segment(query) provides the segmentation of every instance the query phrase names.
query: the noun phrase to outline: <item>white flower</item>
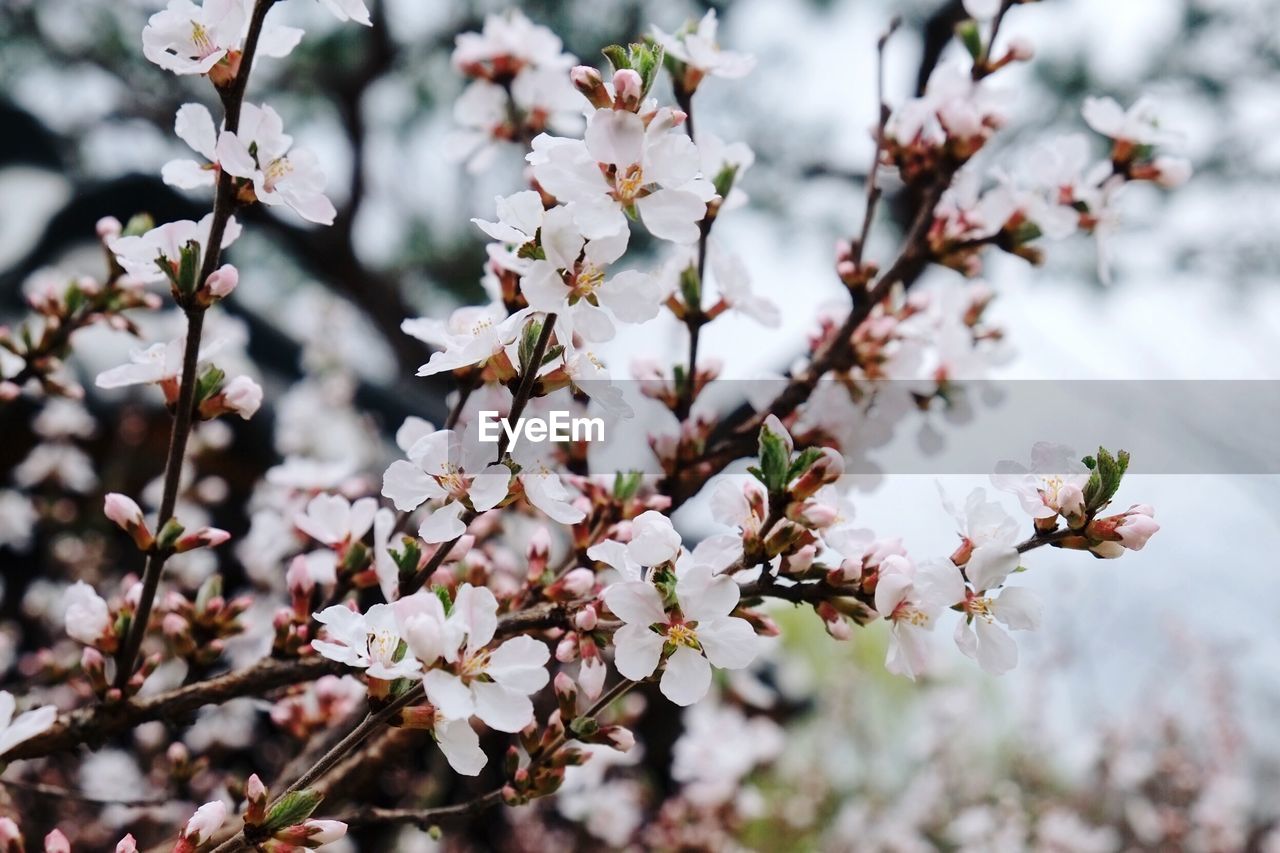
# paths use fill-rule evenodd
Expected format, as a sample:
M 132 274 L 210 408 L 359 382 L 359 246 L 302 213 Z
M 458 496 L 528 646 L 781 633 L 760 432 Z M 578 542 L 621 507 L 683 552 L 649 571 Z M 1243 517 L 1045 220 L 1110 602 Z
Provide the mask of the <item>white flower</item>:
M 681 538 L 668 517 L 654 510 L 648 510 L 638 516 L 631 522 L 631 540 L 625 544 L 616 540 L 605 540 L 590 547 L 587 552 L 588 557 L 606 564 L 619 573 L 624 581 L 641 581 L 644 576 L 644 569 L 675 562 L 681 551 Z
M 151 16 L 142 34 L 144 56 L 157 65 L 178 74 L 206 74 L 231 51 L 238 49 L 247 21 L 247 9 L 244 0 L 206 0 L 200 7 L 187 0 L 171 0 L 167 8 Z
M 699 131 L 697 146 L 700 154 L 702 174 L 709 180 L 715 181 L 724 170 L 729 169 L 733 170 L 733 182 L 729 194 L 720 203 L 719 212 L 723 213 L 744 206 L 748 200 L 747 194 L 739 188 L 744 173 L 754 164 L 755 154 L 745 142 L 726 143 L 717 136 L 709 132 Z
M 374 570 L 385 601 L 392 602 L 398 598 L 399 582 L 399 568 L 389 552 L 396 522 L 396 516 L 390 509 L 380 508 L 375 513 L 373 524 Z
M 267 205 L 286 204 L 306 220 L 324 225 L 331 225 L 336 214 L 335 208 L 323 193 L 325 177 L 314 154 L 306 148 L 292 148 L 292 137 L 284 133 L 282 119 L 272 108 L 245 103 L 242 107 L 240 123 L 237 133 L 223 132 L 219 137 L 216 151 L 220 165 L 228 174 L 253 181 L 255 198 Z
M 701 73 L 729 79 L 742 78 L 754 68 L 756 61 L 754 57 L 748 54 L 722 50 L 716 40 L 718 24 L 715 9 L 710 9 L 693 29 L 687 28 L 670 35 L 654 25 L 653 30 L 654 38 L 668 54 Z
M 394 607 L 388 604 L 375 604 L 364 614 L 357 613 L 342 605 L 335 605 L 313 615 L 316 620 L 326 626 L 327 640 L 313 640 L 312 645 L 316 652 L 329 659 L 364 669 L 369 677 L 388 681 L 416 675 L 422 669 L 418 659 L 400 646 L 403 640 Z
M 1178 140 L 1178 135 L 1161 129 L 1155 103 L 1148 97 L 1139 98 L 1127 111 L 1110 97 L 1087 97 L 1084 101 L 1082 111 L 1086 123 L 1095 131 L 1114 140 L 1143 145 L 1166 144 Z
M 429 318 L 408 319 L 401 323 L 402 331 L 436 348 L 427 363 L 418 368 L 417 376 L 426 376 L 470 366 L 485 367 L 492 360 L 502 361 L 507 346 L 515 340 L 527 312 L 522 311 L 509 316 L 501 302 L 484 306 L 465 306 L 454 311 L 447 322 Z
M 958 62 L 941 65 L 931 74 L 924 96 L 907 101 L 894 110 L 886 126 L 886 137 L 904 145 L 917 140 L 930 145 L 943 145 L 949 137 L 961 140 L 982 141 L 1004 122 L 1005 98 L 981 81 L 974 81 L 968 68 Z
M 162 167 L 161 175 L 166 184 L 185 189 L 214 185 L 216 179 L 217 153 L 217 131 L 208 109 L 199 103 L 187 103 L 178 109 L 175 121 L 175 134 L 208 162 L 202 164 L 193 160 L 172 160 Z
M 132 277 L 143 282 L 167 281 L 178 272 L 181 259 L 181 250 L 190 242 L 195 242 L 200 249 L 195 260 L 198 268 L 210 234 L 214 216 L 210 212 L 198 222 L 182 220 L 160 225 L 142 235 L 113 238 L 108 245 L 125 271 Z M 241 234 L 240 224 L 232 216 L 225 226 L 220 248 L 226 250 Z
M 341 495 L 327 494 L 318 494 L 309 501 L 304 512 L 297 513 L 293 519 L 297 528 L 315 540 L 330 546 L 342 547 L 351 542 L 361 540 L 371 527 L 377 507 L 377 500 L 371 497 L 361 498 L 353 503 Z
M 249 420 L 260 408 L 263 398 L 263 388 L 248 376 L 237 376 L 225 385 L 221 392 L 226 406 L 245 420 Z
M 967 618 L 958 623 L 955 632 L 955 641 L 962 652 L 977 661 L 986 672 L 995 675 L 1003 674 L 1016 666 L 1018 659 L 1017 645 L 1006 630 L 1036 630 L 1040 625 L 1043 607 L 1040 598 L 1033 591 L 1020 587 L 1011 587 L 1003 590 L 996 598 L 976 597 L 968 599 L 965 603 Z
M 408 512 L 431 500 L 444 499 L 444 503 L 429 513 L 422 521 L 418 534 L 429 543 L 447 542 L 465 533 L 466 526 L 460 517 L 469 508 L 481 513 L 494 508 L 506 498 L 512 471 L 504 465 L 492 463 L 494 451 L 492 445 L 479 442 L 473 430 L 466 435 L 452 430 L 441 430 L 421 437 L 407 452 L 409 459 L 393 462 L 384 473 L 382 495 L 391 499 L 399 510 Z
M 49 729 L 56 720 L 57 710 L 55 706 L 48 705 L 22 713 L 15 719 L 13 715 L 16 707 L 16 702 L 12 694 L 6 691 L 0 691 L 0 759 L 16 745 L 40 734 Z
M 962 536 L 972 551 L 964 568 L 966 575 L 977 591 L 998 588 L 1018 565 L 1020 556 L 1015 546 L 1020 526 L 997 502 L 987 501 L 985 489 L 977 488 L 970 492 L 962 510 L 952 503 L 938 486 L 944 507 L 957 521 Z
M 560 68 L 566 70 L 576 61 L 572 56 L 562 52 L 562 41 L 549 28 L 534 24 L 517 8 L 505 14 L 493 14 L 486 16 L 481 33 L 465 32 L 457 36 L 451 60 L 456 68 L 468 74 L 489 78 L 515 74 L 526 66 Z
M 592 351 L 578 347 L 566 347 L 563 357 L 561 367 L 569 380 L 571 388 L 576 392 L 580 392 L 595 402 L 606 412 L 614 417 L 629 418 L 635 413 L 625 400 L 621 388 L 613 383 L 606 367 Z
M 550 446 L 523 441 L 511 450 L 512 459 L 520 468 L 517 478 L 527 501 L 560 524 L 575 524 L 585 518 L 585 512 L 571 503 L 575 495 L 564 486 L 560 476 L 548 461 Z
M 64 622 L 67 633 L 71 638 L 89 646 L 94 646 L 112 630 L 109 608 L 106 601 L 98 595 L 92 586 L 83 581 L 78 581 L 68 588 L 64 596 L 65 617 Z
M 239 50 L 249 26 L 250 3 L 245 0 L 206 0 L 200 7 L 187 0 L 170 0 L 167 9 L 151 16 L 142 34 L 144 54 L 150 61 L 177 74 L 209 74 L 226 81 L 239 70 Z M 260 33 L 256 53 L 260 56 L 278 58 L 287 56 L 299 42 L 303 34 L 301 29 L 276 25 L 267 19 Z
M 105 389 L 124 387 L 137 384 L 160 384 L 176 381 L 181 374 L 186 339 L 178 339 L 167 343 L 156 343 L 143 350 L 133 350 L 130 355 L 130 363 L 106 370 L 99 374 L 94 382 L 97 387 Z M 219 338 L 203 343 L 198 353 L 198 363 L 205 363 L 226 345 L 227 339 Z
M 546 211 L 540 194 L 531 190 L 527 190 L 503 197 L 499 196 L 495 198 L 495 205 L 498 221 L 494 222 L 472 217 L 472 222 L 492 238 L 502 243 L 520 247 L 535 240 L 542 225 Z
M 755 632 L 745 619 L 728 616 L 738 604 L 740 587 L 727 575 L 714 575 L 709 566 L 695 564 L 677 572 L 675 595 L 677 607 L 668 614 L 659 590 L 647 581 L 630 581 L 613 585 L 604 592 L 604 602 L 625 623 L 615 634 L 615 666 L 623 676 L 636 681 L 651 676 L 670 647 L 660 685 L 661 693 L 678 705 L 689 705 L 701 699 L 710 687 L 712 666 L 737 670 L 750 664 L 758 652 Z M 651 559 L 668 544 L 650 539 L 639 550 Z
M 642 323 L 657 316 L 661 301 L 661 291 L 651 276 L 630 269 L 606 279 L 605 269 L 625 253 L 626 233 L 588 241 L 580 233 L 571 208 L 558 207 L 546 213 L 541 230 L 541 245 L 545 257 L 531 263 L 521 282 L 521 288 L 532 310 L 556 314 L 564 331 L 563 340 L 570 340 L 575 332 L 594 342 L 611 340 L 616 332 L 612 318 L 631 323 Z
M 510 138 L 510 96 L 502 86 L 483 80 L 476 80 L 466 87 L 453 106 L 453 119 L 462 128 L 448 139 L 448 154 L 452 160 L 466 163 L 467 172 L 480 174 L 491 164 L 500 147 L 498 143 Z
M 518 732 L 533 720 L 533 706 L 528 696 L 542 688 L 550 678 L 545 667 L 550 655 L 546 645 L 526 635 L 514 638 L 488 650 L 497 628 L 497 602 L 490 589 L 463 584 L 458 590 L 447 618 L 438 598 L 423 591 L 397 603 L 397 611 L 411 650 L 427 666 L 443 658 L 448 668 L 430 668 L 422 678 L 428 700 L 446 720 L 465 720 L 474 715 L 498 731 Z
M 711 269 L 722 300 L 728 307 L 737 310 L 766 327 L 777 328 L 781 321 L 780 311 L 774 302 L 753 292 L 746 266 L 738 255 L 725 251 L 716 243 L 712 243 L 710 257 Z
M 993 487 L 1016 494 L 1024 510 L 1033 518 L 1042 519 L 1053 518 L 1059 514 L 1074 515 L 1083 512 L 1083 489 L 1090 477 L 1090 471 L 1069 447 L 1039 441 L 1032 448 L 1030 468 L 1011 461 L 1000 461 L 990 478 Z
M 881 561 L 875 595 L 876 611 L 891 624 L 891 637 L 885 665 L 889 671 L 913 679 L 922 672 L 926 664 L 925 634 L 931 631 L 938 613 L 965 599 L 965 588 L 963 579 L 957 567 L 948 559 L 928 561 L 917 566 L 906 557 L 892 555 Z
M 199 807 L 185 825 L 181 833 L 181 837 L 192 845 L 192 850 L 209 841 L 216 832 L 220 829 L 226 818 L 227 812 L 225 804 L 219 800 L 214 800 Z
M 661 108 L 647 123 L 634 113 L 609 109 L 596 110 L 589 118 L 584 141 L 556 138 L 543 134 L 534 139 L 528 159 L 539 184 L 561 202 L 575 202 L 574 219 L 587 240 L 622 234 L 627 232 L 626 210 L 634 209 L 650 233 L 659 238 L 681 243 L 695 243 L 700 237 L 699 223 L 706 214 L 706 203 L 716 196 L 713 185 L 698 175 L 701 161 L 697 148 L 687 135 L 675 130 L 676 117 L 670 108 Z
M 367 26 L 372 26 L 369 10 L 362 0 L 319 0 L 320 4 L 327 10 L 336 16 L 339 21 L 353 20 L 357 23 Z

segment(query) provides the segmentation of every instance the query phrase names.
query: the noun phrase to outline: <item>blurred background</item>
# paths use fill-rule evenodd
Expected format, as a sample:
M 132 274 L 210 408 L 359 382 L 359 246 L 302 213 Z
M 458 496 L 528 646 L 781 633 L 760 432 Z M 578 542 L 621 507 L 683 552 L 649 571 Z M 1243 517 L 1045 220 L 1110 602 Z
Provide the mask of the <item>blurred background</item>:
M 639 775 L 666 792 L 692 780 L 724 783 L 714 828 L 752 847 L 851 849 L 1263 849 L 1277 814 L 1280 623 L 1280 477 L 1227 472 L 1131 474 L 1117 501 L 1153 503 L 1162 529 L 1146 549 L 1113 563 L 1038 551 L 1025 578 L 1049 602 L 1043 631 L 1024 640 L 1020 668 L 999 680 L 986 677 L 938 635 L 939 674 L 917 687 L 882 673 L 883 635 L 879 626 L 833 645 L 811 614 L 780 612 L 785 636 L 761 671 L 733 686 L 734 703 L 685 715 L 685 732 L 719 732 L 719 752 L 703 739 L 657 738 L 637 768 L 610 769 L 610 795 L 587 800 L 594 839 L 617 845 L 634 814 L 617 803 L 657 797 L 618 788 Z M 402 320 L 482 300 L 483 237 L 468 221 L 523 183 L 520 149 L 501 150 L 480 175 L 456 163 L 453 104 L 465 83 L 448 62 L 454 37 L 512 3 L 373 0 L 375 27 L 341 26 L 314 3 L 291 0 L 272 13 L 309 33 L 290 59 L 257 65 L 248 97 L 274 105 L 298 142 L 318 151 L 339 216 L 334 228 L 316 229 L 286 214 L 256 209 L 232 256 L 243 278 L 209 333 L 229 337 L 267 389 L 265 411 L 249 423 L 201 434 L 191 477 L 218 526 L 244 534 L 254 482 L 286 455 L 302 455 L 376 477 L 387 457 L 386 436 L 410 413 L 441 421 L 447 386 L 413 377 L 427 350 L 398 329 Z M 992 309 L 1017 355 L 998 375 L 1014 379 L 1276 380 L 1280 371 L 1280 201 L 1280 1 L 1259 0 L 1052 0 L 1014 9 L 1003 33 L 1032 41 L 1037 59 L 998 78 L 1012 100 L 1011 128 L 987 156 L 992 166 L 1053 135 L 1084 130 L 1078 107 L 1085 95 L 1154 96 L 1197 174 L 1175 193 L 1133 187 L 1110 240 L 1112 284 L 1099 282 L 1096 245 L 1082 237 L 1051 246 L 1042 270 L 1002 256 L 985 273 L 999 296 Z M 891 104 L 915 93 L 936 63 L 956 58 L 949 38 L 962 6 L 949 0 L 737 0 L 723 3 L 530 0 L 517 7 L 564 38 L 567 51 L 598 65 L 600 47 L 719 9 L 723 46 L 756 54 L 760 64 L 745 81 L 710 80 L 698 93 L 699 128 L 751 145 L 758 159 L 743 183 L 752 203 L 717 226 L 718 239 L 745 259 L 756 287 L 782 306 L 780 330 L 727 316 L 704 335 L 704 353 L 725 358 L 729 379 L 778 373 L 800 353 L 818 307 L 841 294 L 832 270 L 834 241 L 858 229 L 875 112 L 875 40 L 895 13 L 905 22 L 888 49 L 886 93 Z M 209 200 L 163 186 L 158 168 L 186 151 L 171 129 L 177 106 L 212 94 L 201 80 L 170 76 L 141 57 L 139 31 L 159 3 L 140 0 L 4 0 L 0 20 L 0 323 L 24 316 L 23 287 L 44 268 L 101 275 L 94 222 L 148 211 L 160 221 L 201 216 Z M 77 337 L 75 361 L 93 421 L 72 429 L 70 415 L 29 428 L 39 408 L 22 400 L 0 410 L 0 561 L 4 577 L 0 669 L 8 686 L 46 670 L 30 653 L 60 634 L 59 592 L 68 579 L 118 576 L 119 543 L 96 517 L 103 491 L 153 492 L 169 422 L 152 391 L 95 393 L 91 377 L 124 359 L 135 340 L 96 328 Z M 950 553 L 955 538 L 931 476 L 889 476 L 855 497 L 859 521 L 922 556 Z M 1222 432 L 1187 427 L 1187 453 L 1214 460 L 1240 434 L 1275 434 L 1275 423 L 1243 423 L 1222 411 Z M 614 343 L 613 353 L 659 355 L 684 346 L 679 327 L 654 325 Z M 234 582 L 259 572 L 243 551 L 174 565 L 192 587 L 218 567 Z M 906 207 L 891 195 L 869 254 L 888 256 Z M 176 316 L 140 317 L 148 342 L 176 334 Z M 1001 416 L 997 406 L 947 430 L 988 430 Z M 693 539 L 713 529 L 693 506 L 678 521 Z M 785 725 L 787 749 L 770 749 L 775 732 L 752 727 L 750 719 Z M 941 485 L 956 497 L 986 478 L 946 476 Z M 249 708 L 234 726 L 251 732 L 264 715 Z M 663 811 L 655 832 L 680 821 Z

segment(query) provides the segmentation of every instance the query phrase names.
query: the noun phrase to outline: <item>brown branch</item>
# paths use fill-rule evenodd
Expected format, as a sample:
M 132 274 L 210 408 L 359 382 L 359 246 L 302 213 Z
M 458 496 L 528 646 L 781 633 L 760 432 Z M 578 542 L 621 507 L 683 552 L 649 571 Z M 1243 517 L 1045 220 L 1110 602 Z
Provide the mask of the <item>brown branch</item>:
M 48 730 L 11 748 L 3 757 L 5 761 L 38 757 L 72 749 L 80 745 L 99 746 L 109 737 L 129 730 L 140 724 L 154 720 L 179 718 L 206 705 L 217 704 L 245 696 L 259 696 L 276 688 L 310 681 L 324 675 L 342 673 L 346 668 L 342 665 L 319 656 L 300 660 L 287 661 L 265 659 L 249 667 L 153 696 L 131 699 L 112 704 L 100 704 L 62 714 Z

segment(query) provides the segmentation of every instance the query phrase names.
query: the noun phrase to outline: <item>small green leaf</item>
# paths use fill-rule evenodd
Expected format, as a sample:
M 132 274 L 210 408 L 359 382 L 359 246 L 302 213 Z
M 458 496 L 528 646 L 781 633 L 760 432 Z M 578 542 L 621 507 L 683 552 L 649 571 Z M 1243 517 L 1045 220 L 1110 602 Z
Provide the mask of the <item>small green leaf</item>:
M 123 237 L 140 236 L 151 230 L 156 226 L 153 217 L 146 213 L 140 213 L 132 216 L 124 227 L 122 233 Z
M 621 45 L 613 44 L 602 49 L 602 53 L 610 63 L 615 72 L 621 70 L 633 68 L 627 51 Z
M 303 822 L 313 813 L 323 799 L 323 795 L 313 789 L 304 789 L 283 795 L 268 811 L 262 826 L 264 833 L 271 834 Z
M 971 19 L 967 19 L 956 26 L 956 34 L 967 51 L 974 60 L 980 59 L 983 51 L 982 37 L 977 22 Z

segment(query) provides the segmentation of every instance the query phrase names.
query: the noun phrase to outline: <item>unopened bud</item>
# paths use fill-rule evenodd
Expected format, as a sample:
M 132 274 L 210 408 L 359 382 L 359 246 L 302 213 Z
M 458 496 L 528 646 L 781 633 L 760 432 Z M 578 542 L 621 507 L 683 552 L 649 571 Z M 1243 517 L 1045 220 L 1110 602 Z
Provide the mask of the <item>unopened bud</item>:
M 61 830 L 55 828 L 44 837 L 44 847 L 45 853 L 71 853 L 71 846 L 69 841 L 65 835 Z
M 570 73 L 570 78 L 577 90 L 585 96 L 596 109 L 610 108 L 612 103 L 600 73 L 595 67 L 581 65 L 573 68 Z
M 145 551 L 152 547 L 154 539 L 146 525 L 141 508 L 131 498 L 119 493 L 107 493 L 104 499 L 104 513 L 108 519 L 130 535 L 139 549 Z
M 138 849 L 136 841 L 132 834 L 127 834 L 116 844 L 115 853 L 138 853 Z
M 620 69 L 613 75 L 613 82 L 616 98 L 615 105 L 622 109 L 634 111 L 638 108 L 643 97 L 643 80 L 639 73 L 632 69 Z
M 577 629 L 583 631 L 590 631 L 594 630 L 598 622 L 598 611 L 593 607 L 588 606 L 577 612 L 574 616 L 574 624 Z
M 245 785 L 246 809 L 244 815 L 244 821 L 247 826 L 257 826 L 265 820 L 268 797 L 268 791 L 259 776 L 255 773 L 250 776 Z
M 123 230 L 123 225 L 116 217 L 110 216 L 99 218 L 95 226 L 95 230 L 98 237 L 105 242 L 120 236 Z
M 224 543 L 230 539 L 230 533 L 219 528 L 205 527 L 179 537 L 174 544 L 175 553 L 181 553 L 203 547 L 215 547 Z

